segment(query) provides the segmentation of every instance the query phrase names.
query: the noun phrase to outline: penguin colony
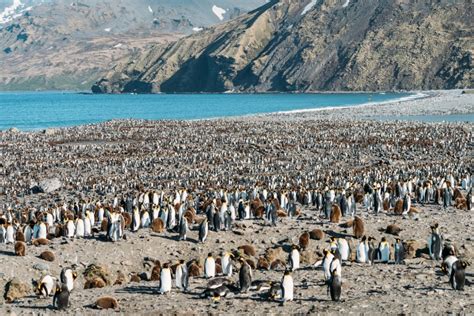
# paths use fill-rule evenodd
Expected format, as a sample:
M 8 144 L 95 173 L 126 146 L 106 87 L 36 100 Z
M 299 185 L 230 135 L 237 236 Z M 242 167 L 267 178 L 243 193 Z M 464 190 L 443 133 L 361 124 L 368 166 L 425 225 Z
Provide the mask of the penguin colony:
M 338 303 L 352 298 L 345 294 L 345 277 L 356 267 L 362 267 L 370 275 L 379 267 L 389 267 L 394 263 L 401 270 L 413 252 L 408 224 L 424 219 L 430 222 L 426 227 L 426 244 L 425 259 L 433 263 L 433 271 L 447 275 L 433 286 L 449 287 L 456 291 L 465 291 L 470 285 L 469 276 L 470 262 L 444 235 L 443 224 L 430 219 L 426 213 L 434 209 L 455 219 L 458 213 L 474 211 L 472 191 L 474 152 L 472 146 L 472 126 L 440 124 L 398 123 L 306 121 L 302 124 L 268 119 L 256 122 L 226 120 L 191 122 L 114 121 L 96 125 L 58 130 L 54 134 L 1 132 L 0 197 L 0 247 L 26 259 L 39 246 L 42 260 L 52 262 L 65 260 L 46 247 L 67 241 L 69 247 L 82 240 L 96 240 L 118 250 L 136 235 L 167 236 L 175 243 L 196 245 L 194 252 L 177 254 L 171 259 L 154 258 L 149 275 L 135 273 L 128 275 L 131 282 L 154 281 L 157 295 L 166 295 L 176 291 L 188 296 L 211 300 L 211 304 L 236 297 L 265 300 L 286 305 L 293 301 L 303 299 L 300 288 L 323 287 L 327 289 L 326 299 Z M 52 298 L 54 308 L 68 309 L 76 291 L 80 266 L 64 267 L 59 275 L 44 273 L 32 285 L 39 298 Z M 255 224 L 275 232 L 290 225 L 291 236 L 258 247 L 239 241 Z M 59 178 L 64 187 L 55 192 L 37 194 L 39 181 L 47 176 Z M 91 307 L 120 309 L 120 300 L 105 296 L 90 302 Z M 219 244 L 219 251 L 209 242 L 229 235 L 234 242 Z M 84 288 L 109 286 L 101 279 L 88 283 Z M 121 272 L 116 285 L 127 286 L 127 276 Z M 311 280 L 301 278 L 301 272 L 308 269 L 313 271 Z M 264 271 L 275 271 L 280 277 L 262 278 Z M 380 227 L 368 227 L 366 223 L 376 219 Z M 312 227 L 303 226 L 303 220 L 312 222 Z M 156 239 L 161 244 L 168 239 Z

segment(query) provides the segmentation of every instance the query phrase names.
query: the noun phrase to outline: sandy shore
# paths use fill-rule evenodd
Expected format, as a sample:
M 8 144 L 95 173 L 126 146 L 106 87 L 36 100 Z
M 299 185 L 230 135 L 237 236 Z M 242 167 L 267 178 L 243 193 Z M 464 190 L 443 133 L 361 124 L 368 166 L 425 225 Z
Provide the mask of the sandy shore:
M 453 91 L 437 91 L 425 98 L 397 103 L 297 113 L 186 122 L 120 121 L 41 132 L 0 132 L 0 213 L 5 213 L 7 206 L 20 213 L 42 208 L 49 210 L 64 203 L 72 210 L 74 202 L 112 204 L 114 199 L 156 190 L 173 196 L 175 188 L 188 188 L 193 196 L 210 191 L 266 189 L 270 192 L 325 190 L 326 185 L 337 190 L 349 183 L 351 194 L 363 192 L 363 184 L 406 182 L 421 183 L 430 179 L 436 184 L 451 177 L 464 197 L 469 191 L 459 186 L 464 178 L 472 175 L 474 151 L 472 144 L 474 123 L 377 122 L 369 119 L 380 116 L 474 114 L 474 95 Z M 30 315 L 65 314 L 52 309 L 52 298 L 39 299 L 32 292 L 13 303 L 5 303 L 3 295 L 6 283 L 14 277 L 27 284 L 46 273 L 58 277 L 62 268 L 74 266 L 78 274 L 67 314 L 107 314 L 90 308 L 98 297 L 109 295 L 118 299 L 120 314 L 133 315 L 154 312 L 168 314 L 215 314 L 364 313 L 368 314 L 435 313 L 473 313 L 473 266 L 468 268 L 467 284 L 464 291 L 453 291 L 446 276 L 441 273 L 439 262 L 430 259 L 425 248 L 431 225 L 437 222 L 446 241 L 456 246 L 458 257 L 471 262 L 474 258 L 474 223 L 471 210 L 451 206 L 446 209 L 436 203 L 420 204 L 413 192 L 413 207 L 419 210 L 415 219 L 395 215 L 392 209 L 376 214 L 358 202 L 357 213 L 365 223 L 366 235 L 375 237 L 378 242 L 384 236 L 392 245 L 395 237 L 381 231 L 390 224 L 401 226 L 401 240 L 418 242 L 420 250 L 401 265 L 343 263 L 342 302 L 332 302 L 323 283 L 323 272 L 312 267 L 328 244 L 328 236 L 345 236 L 351 246 L 353 257 L 358 240 L 352 237 L 352 230 L 328 221 L 314 205 L 299 204 L 302 213 L 294 219 L 281 217 L 276 228 L 259 219 L 236 221 L 232 231 L 210 232 L 206 243 L 198 243 L 198 223 L 191 224 L 187 241 L 179 241 L 177 232 L 154 233 L 148 228 L 125 232 L 126 239 L 114 243 L 106 241 L 104 231 L 87 238 L 53 238 L 47 246 L 28 245 L 25 257 L 14 256 L 14 244 L 0 244 L 0 314 Z M 150 277 L 152 267 L 146 258 L 153 258 L 162 262 L 197 259 L 201 264 L 209 251 L 216 255 L 250 243 L 257 253 L 249 258 L 255 262 L 269 249 L 282 248 L 280 259 L 287 262 L 289 248 L 303 232 L 321 228 L 327 236 L 321 240 L 311 240 L 308 249 L 302 252 L 302 268 L 294 272 L 295 300 L 282 306 L 255 292 L 238 293 L 215 302 L 199 297 L 208 282 L 202 276 L 191 279 L 190 293 L 181 293 L 176 289 L 166 295 L 158 295 L 159 281 L 128 282 L 133 274 L 144 274 L 144 280 Z M 91 264 L 104 266 L 113 284 L 120 270 L 128 279 L 121 285 L 111 285 L 98 289 L 84 289 L 86 267 Z M 253 270 L 253 280 L 281 281 L 285 268 L 271 270 Z M 53 192 L 33 194 L 31 188 L 49 178 L 57 178 L 62 186 Z M 54 252 L 57 260 L 48 263 L 38 257 L 45 249 Z M 351 219 L 349 215 L 341 219 L 341 223 Z M 234 274 L 231 279 L 238 282 L 238 275 Z M 236 262 L 234 272 L 241 266 Z M 205 216 L 197 214 L 199 221 Z

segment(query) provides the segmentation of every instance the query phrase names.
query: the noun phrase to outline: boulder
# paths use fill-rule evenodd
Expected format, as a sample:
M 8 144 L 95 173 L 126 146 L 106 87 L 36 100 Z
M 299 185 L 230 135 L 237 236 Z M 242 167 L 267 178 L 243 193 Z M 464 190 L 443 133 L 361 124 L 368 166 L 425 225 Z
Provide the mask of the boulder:
M 12 303 L 19 299 L 26 297 L 30 292 L 31 290 L 31 286 L 27 284 L 22 282 L 17 278 L 13 278 L 13 279 L 9 281 L 6 285 L 5 290 L 5 296 L 4 296 L 7 303 Z
M 31 190 L 33 194 L 42 193 L 50 193 L 55 191 L 61 188 L 63 186 L 62 185 L 61 181 L 57 178 L 52 178 L 50 179 L 45 179 L 41 181 L 38 185 L 32 187 Z

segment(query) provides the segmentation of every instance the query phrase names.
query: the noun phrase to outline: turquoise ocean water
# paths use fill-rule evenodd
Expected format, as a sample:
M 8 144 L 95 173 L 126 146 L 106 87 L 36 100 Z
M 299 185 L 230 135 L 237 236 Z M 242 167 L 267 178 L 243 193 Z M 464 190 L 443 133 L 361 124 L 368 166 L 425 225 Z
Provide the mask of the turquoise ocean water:
M 308 110 L 329 107 L 353 106 L 373 102 L 385 102 L 402 98 L 410 97 L 410 94 L 398 93 L 380 93 L 364 94 L 360 93 L 328 94 L 169 94 L 147 95 L 99 95 L 56 92 L 1 92 L 0 97 L 0 131 L 14 127 L 23 130 L 29 130 L 80 125 L 105 121 L 113 119 L 200 119 L 258 114 L 288 111 Z

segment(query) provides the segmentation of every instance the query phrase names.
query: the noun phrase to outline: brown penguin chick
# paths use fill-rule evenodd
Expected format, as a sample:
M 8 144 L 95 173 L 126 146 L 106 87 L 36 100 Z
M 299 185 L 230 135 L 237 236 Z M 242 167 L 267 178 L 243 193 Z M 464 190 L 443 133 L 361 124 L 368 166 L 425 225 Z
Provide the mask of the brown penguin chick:
M 363 220 L 360 217 L 356 216 L 355 217 L 353 221 L 353 227 L 352 225 L 353 230 L 353 234 L 355 238 L 359 239 L 363 236 L 365 231 L 364 224 Z
M 266 258 L 264 257 L 259 257 L 258 261 L 257 262 L 257 269 L 264 270 L 269 270 L 270 268 L 270 264 Z
M 84 289 L 85 289 L 103 288 L 107 286 L 106 285 L 105 281 L 100 277 L 96 276 L 91 279 L 87 279 L 84 285 Z
M 282 209 L 278 209 L 277 212 L 277 217 L 282 218 L 283 218 L 287 217 L 287 213 L 286 211 Z
M 14 249 L 15 255 L 18 256 L 25 256 L 26 252 L 26 246 L 25 242 L 21 241 L 17 241 L 15 244 Z
M 201 276 L 201 269 L 199 265 L 197 264 L 196 260 L 193 260 L 192 262 L 188 264 L 188 273 L 189 277 L 197 277 Z
M 65 227 L 61 224 L 56 224 L 55 231 L 55 237 L 57 238 L 61 237 L 65 235 L 64 228 Z
M 273 261 L 270 266 L 271 270 L 284 269 L 286 269 L 286 265 L 285 264 L 282 260 L 278 259 L 277 259 Z
M 455 200 L 460 199 L 465 200 L 465 198 L 463 194 L 459 189 L 460 188 L 455 188 L 453 192 L 453 199 Z
M 325 233 L 320 229 L 314 229 L 308 234 L 310 234 L 310 238 L 316 240 L 321 240 L 325 238 Z
M 349 221 L 343 223 L 339 225 L 342 228 L 349 228 L 353 227 L 354 223 L 354 221 L 352 218 L 351 220 L 347 220 Z
M 131 213 L 125 212 L 123 212 L 122 215 L 124 219 L 124 227 L 126 228 L 130 228 L 131 222 L 132 222 L 132 218 L 130 214 Z
M 305 232 L 300 236 L 299 241 L 299 245 L 302 250 L 306 250 L 309 245 L 310 239 L 310 234 L 307 232 Z
M 216 275 L 222 274 L 223 272 L 221 264 L 216 263 L 215 266 L 215 271 Z
M 119 308 L 119 306 L 118 302 L 115 298 L 111 297 L 101 297 L 95 302 L 94 306 L 99 309 L 113 309 L 115 310 Z
M 265 250 L 265 259 L 270 263 L 284 254 L 283 249 L 282 247 L 279 247 L 275 248 L 269 248 Z
M 336 204 L 333 204 L 332 206 L 332 210 L 330 216 L 330 222 L 333 223 L 339 223 L 340 220 L 342 215 L 340 207 Z
M 402 199 L 398 199 L 395 204 L 394 211 L 395 214 L 400 215 L 403 213 L 403 201 Z
M 44 260 L 46 261 L 53 262 L 55 260 L 55 256 L 54 253 L 48 250 L 46 250 L 41 253 L 39 257 Z
M 460 210 L 467 210 L 467 200 L 464 198 L 456 198 L 454 203 L 454 207 L 455 207 Z
M 161 267 L 161 265 L 155 265 L 152 270 L 151 274 L 150 281 L 160 281 Z
M 131 273 L 130 278 L 130 282 L 132 282 L 139 283 L 141 280 L 140 276 L 136 273 Z
M 250 256 L 255 256 L 256 254 L 255 248 L 251 245 L 242 245 L 237 248 L 245 254 L 245 255 Z
M 383 228 L 378 231 L 384 231 L 385 233 L 397 236 L 399 236 L 400 231 L 401 233 L 401 228 L 395 224 L 389 224 L 385 230 Z
M 108 224 L 108 220 L 105 218 L 104 218 L 101 223 L 101 230 L 102 232 L 106 232 L 107 230 Z
M 390 208 L 390 204 L 389 199 L 385 199 L 383 202 L 383 209 L 384 211 L 388 211 Z
M 162 219 L 158 218 L 157 218 L 153 220 L 151 227 L 153 232 L 158 233 L 163 233 L 165 231 L 165 227 L 163 222 Z
M 262 219 L 265 212 L 265 209 L 263 205 L 258 207 L 255 210 L 255 218 L 260 219 Z
M 187 219 L 188 223 L 192 224 L 195 223 L 195 213 L 190 209 L 188 209 L 184 214 L 183 216 Z
M 121 271 L 117 271 L 117 277 L 115 283 L 114 281 L 114 285 L 123 285 L 127 283 L 127 279 L 125 274 Z
M 39 238 L 34 240 L 33 241 L 33 245 L 37 247 L 40 246 L 47 245 L 49 244 L 49 240 L 44 238 Z
M 15 238 L 17 242 L 19 241 L 24 242 L 26 241 L 25 238 L 24 234 L 19 228 L 16 233 L 16 237 Z

